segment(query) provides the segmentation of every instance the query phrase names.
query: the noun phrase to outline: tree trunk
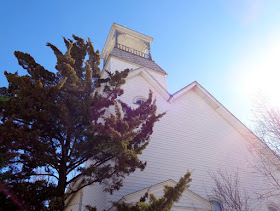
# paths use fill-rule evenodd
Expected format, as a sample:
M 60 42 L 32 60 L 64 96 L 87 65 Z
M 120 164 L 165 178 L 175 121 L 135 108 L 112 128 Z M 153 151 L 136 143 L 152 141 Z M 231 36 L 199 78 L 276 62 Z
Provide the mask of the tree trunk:
M 67 147 L 63 146 L 62 149 L 62 156 L 59 169 L 59 179 L 58 183 L 57 190 L 56 202 L 58 206 L 57 205 L 57 210 L 63 211 L 65 204 L 65 193 L 67 178 L 67 173 L 66 175 L 67 169 Z

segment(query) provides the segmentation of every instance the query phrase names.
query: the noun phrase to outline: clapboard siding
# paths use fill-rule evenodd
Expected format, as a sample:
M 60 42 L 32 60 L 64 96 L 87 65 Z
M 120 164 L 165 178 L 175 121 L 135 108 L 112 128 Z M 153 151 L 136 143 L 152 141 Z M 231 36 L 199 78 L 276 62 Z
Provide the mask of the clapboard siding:
M 212 188 L 214 184 L 207 172 L 215 173 L 219 169 L 226 171 L 230 171 L 238 169 L 240 178 L 240 184 L 250 193 L 254 194 L 258 190 L 258 186 L 262 181 L 250 173 L 253 170 L 248 168 L 254 159 L 248 150 L 248 140 L 244 137 L 199 96 L 194 91 L 190 91 L 179 99 L 171 103 L 167 102 L 144 78 L 139 75 L 128 80 L 124 87 L 125 95 L 123 98 L 127 103 L 132 103 L 133 96 L 147 96 L 149 90 L 152 90 L 157 101 L 158 108 L 159 112 L 167 111 L 167 114 L 155 126 L 150 144 L 140 157 L 147 162 L 147 166 L 144 171 L 137 171 L 125 179 L 123 187 L 112 195 L 108 195 L 107 207 L 111 206 L 110 201 L 118 201 L 121 197 L 154 184 L 170 179 L 177 181 L 188 169 L 192 171 L 192 180 L 190 189 L 201 196 L 207 199 L 211 193 Z M 266 209 L 263 203 L 263 210 L 267 210 Z
M 121 71 L 122 71 L 128 68 L 129 69 L 134 69 L 139 68 L 142 66 L 132 63 L 131 63 L 116 57 L 111 57 L 109 61 L 108 61 L 106 65 L 105 70 L 110 70 L 111 72 L 115 72 L 116 70 Z M 165 75 L 162 73 L 152 70 L 148 68 L 146 68 L 153 77 L 166 89 L 167 89 L 167 83 L 166 85 Z
M 103 211 L 106 205 L 107 199 L 106 195 L 107 195 L 104 191 L 104 187 L 102 184 L 96 183 L 95 184 L 88 186 L 83 189 L 83 197 L 82 204 L 83 202 L 83 207 L 87 205 L 91 205 L 95 207 L 96 207 L 97 210 Z M 82 210 L 84 210 L 83 208 Z
M 80 196 L 81 192 L 77 192 L 79 193 L 74 194 L 71 199 L 67 204 L 65 208 L 65 211 L 75 211 L 79 210 L 80 198 Z
M 211 191 L 214 185 L 209 173 L 214 174 L 220 169 L 225 172 L 234 172 L 238 169 L 240 180 L 240 185 L 252 196 L 261 189 L 263 183 L 262 179 L 253 173 L 252 165 L 256 160 L 249 151 L 250 144 L 247 137 L 243 135 L 218 113 L 213 106 L 208 104 L 205 100 L 194 91 L 190 90 L 179 98 L 171 102 L 171 103 L 160 93 L 140 74 L 129 78 L 123 88 L 125 92 L 121 99 L 133 107 L 138 106 L 132 103 L 135 96 L 140 96 L 147 97 L 151 89 L 157 102 L 158 112 L 166 112 L 166 115 L 155 125 L 150 144 L 148 146 L 139 157 L 142 161 L 147 161 L 147 165 L 144 171 L 137 170 L 133 173 L 124 179 L 123 186 L 119 191 L 115 191 L 113 195 L 104 192 L 102 185 L 90 186 L 84 189 L 83 200 L 83 205 L 89 204 L 97 207 L 97 211 L 102 211 L 111 207 L 113 202 L 117 202 L 124 196 L 169 179 L 176 181 L 185 174 L 187 170 L 192 171 L 192 179 L 190 190 L 208 200 L 212 195 Z M 122 70 L 128 67 L 133 69 L 138 68 L 136 65 L 129 64 L 115 58 L 111 58 L 107 63 L 108 70 Z M 162 75 L 149 71 L 152 76 L 164 87 L 166 87 L 165 79 Z M 267 206 L 265 202 L 258 203 L 254 201 L 252 208 L 260 211 L 267 210 Z M 179 202 L 174 205 L 180 207 L 183 202 Z

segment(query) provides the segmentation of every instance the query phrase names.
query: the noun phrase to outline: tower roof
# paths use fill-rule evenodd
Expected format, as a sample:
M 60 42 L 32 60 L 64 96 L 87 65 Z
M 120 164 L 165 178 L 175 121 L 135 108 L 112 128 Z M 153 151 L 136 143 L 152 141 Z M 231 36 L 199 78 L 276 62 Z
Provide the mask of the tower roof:
M 120 58 L 125 60 L 139 65 L 143 67 L 144 67 L 160 72 L 164 74 L 167 74 L 163 69 L 152 60 L 141 57 L 117 48 L 115 48 L 111 51 L 110 55 Z

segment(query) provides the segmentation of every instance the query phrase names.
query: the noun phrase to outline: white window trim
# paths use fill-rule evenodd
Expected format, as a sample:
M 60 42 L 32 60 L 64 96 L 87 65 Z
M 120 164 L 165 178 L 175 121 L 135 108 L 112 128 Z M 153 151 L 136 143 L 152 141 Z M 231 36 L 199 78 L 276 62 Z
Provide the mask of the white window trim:
M 277 210 L 275 211 L 279 211 L 279 209 L 277 205 L 273 203 L 268 203 L 267 206 L 267 210 L 269 208 L 273 208 Z

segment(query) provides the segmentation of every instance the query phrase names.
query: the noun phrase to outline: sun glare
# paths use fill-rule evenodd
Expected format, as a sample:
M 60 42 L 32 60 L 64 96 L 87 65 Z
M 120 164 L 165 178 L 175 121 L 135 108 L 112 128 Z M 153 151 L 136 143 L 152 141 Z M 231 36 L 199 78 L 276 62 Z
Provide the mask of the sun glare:
M 259 94 L 260 93 L 270 101 L 273 105 L 274 106 L 280 106 L 280 99 L 279 95 L 280 85 L 280 67 L 279 63 L 277 68 L 277 66 L 271 67 L 268 66 L 262 67 L 262 70 L 255 70 L 254 72 L 250 72 L 246 77 L 247 78 L 245 83 L 245 90 L 249 96 L 254 96 Z
M 279 94 L 280 88 L 280 41 L 278 37 L 277 41 L 272 44 L 272 40 L 268 47 L 264 49 L 261 53 L 249 62 L 250 64 L 247 63 L 247 70 L 245 70 L 245 75 L 243 83 L 244 90 L 248 96 L 252 96 L 259 97 L 257 96 L 260 92 L 267 100 L 268 98 L 270 105 L 280 107 L 280 92 Z

